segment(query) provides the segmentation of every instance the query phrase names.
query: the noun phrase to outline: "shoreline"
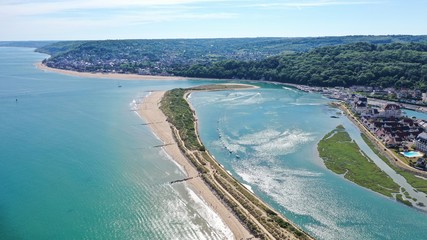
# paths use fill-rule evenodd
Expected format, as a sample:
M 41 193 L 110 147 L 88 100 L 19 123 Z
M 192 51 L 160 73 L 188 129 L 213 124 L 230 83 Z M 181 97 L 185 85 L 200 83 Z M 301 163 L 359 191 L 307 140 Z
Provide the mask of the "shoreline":
M 242 82 L 242 81 L 250 83 L 254 81 L 262 83 L 266 82 L 267 83 L 276 84 L 293 87 L 301 91 L 305 91 L 300 88 L 307 86 L 305 85 L 282 82 L 260 80 L 242 79 L 226 79 L 204 78 L 187 77 L 177 76 L 170 76 L 148 75 L 131 74 L 121 73 L 102 73 L 80 72 L 69 70 L 60 69 L 49 67 L 41 62 L 38 62 L 33 65 L 40 70 L 47 72 L 51 72 L 63 74 L 71 76 L 93 78 L 109 79 L 124 80 L 151 80 L 155 81 L 162 80 L 166 81 L 189 80 L 198 80 L 237 81 Z M 421 106 L 415 105 L 408 103 L 400 103 L 407 109 L 414 111 L 420 112 L 427 113 L 427 106 Z M 387 100 L 371 98 L 370 99 L 375 101 L 389 103 L 396 103 L 396 102 Z
M 165 92 L 166 91 L 160 91 L 156 92 L 153 92 L 148 96 L 144 98 L 143 102 L 139 105 L 138 114 L 142 119 L 144 119 L 156 136 L 161 139 L 164 144 L 163 148 L 170 157 L 185 170 L 187 177 L 195 177 L 186 183 L 193 189 L 193 191 L 205 201 L 219 216 L 232 232 L 235 239 L 248 238 L 253 237 L 251 233 L 246 228 L 228 207 L 221 201 L 217 197 L 205 183 L 202 178 L 198 177 L 198 171 L 186 158 L 177 145 L 169 124 L 166 120 L 166 117 L 158 106 Z
M 73 76 L 79 77 L 94 78 L 110 79 L 125 80 L 165 80 L 169 81 L 184 80 L 193 79 L 186 77 L 168 76 L 146 75 L 131 74 L 117 73 L 101 73 L 79 72 L 76 71 L 52 68 L 45 65 L 41 62 L 38 62 L 34 64 L 36 68 L 46 72 L 51 72 L 63 74 Z
M 41 62 L 37 62 L 33 65 L 38 69 L 45 72 L 50 72 L 62 74 L 71 76 L 89 78 L 107 79 L 122 80 L 129 80 L 133 81 L 137 80 L 162 81 L 170 81 L 193 80 L 200 80 L 221 81 L 246 81 L 250 82 L 254 80 L 225 79 L 205 78 L 174 76 L 170 76 L 148 75 L 130 74 L 124 73 L 103 73 L 81 72 L 70 70 L 59 69 L 46 66 L 46 65 Z

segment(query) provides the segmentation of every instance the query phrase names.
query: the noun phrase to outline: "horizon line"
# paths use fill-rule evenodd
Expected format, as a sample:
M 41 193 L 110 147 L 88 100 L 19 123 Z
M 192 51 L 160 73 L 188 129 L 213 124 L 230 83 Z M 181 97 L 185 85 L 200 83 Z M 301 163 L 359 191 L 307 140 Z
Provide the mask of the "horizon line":
M 368 36 L 372 37 L 372 36 L 376 37 L 397 36 L 427 36 L 427 32 L 426 34 L 377 34 L 379 35 L 373 34 L 366 34 L 344 35 L 329 35 L 307 36 L 296 36 L 292 37 L 288 36 L 262 36 L 256 37 L 252 36 L 242 37 L 199 37 L 193 38 L 189 37 L 189 38 L 182 37 L 160 38 L 116 38 L 94 39 L 64 39 L 60 40 L 48 39 L 39 40 L 41 39 L 29 40 L 0 40 L 0 42 L 35 42 L 39 41 L 41 42 L 54 41 L 58 42 L 65 41 L 106 41 L 113 40 L 111 41 L 128 40 L 196 40 L 201 39 L 199 40 L 207 39 L 205 40 L 212 39 L 256 39 L 269 38 L 282 39 L 313 38 L 322 38 L 345 37 L 361 37 Z

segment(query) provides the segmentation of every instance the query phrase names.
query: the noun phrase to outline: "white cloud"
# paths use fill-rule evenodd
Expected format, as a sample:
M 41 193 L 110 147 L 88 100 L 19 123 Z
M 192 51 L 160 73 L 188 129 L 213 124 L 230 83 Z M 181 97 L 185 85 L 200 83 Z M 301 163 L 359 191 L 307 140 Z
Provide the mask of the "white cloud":
M 78 0 L 74 1 L 36 1 L 26 2 L 22 1 L 14 2 L 10 1 L 5 3 L 0 4 L 0 13 L 3 14 L 19 16 L 22 15 L 38 15 L 77 10 L 94 10 L 113 9 L 117 10 L 122 9 L 148 8 L 153 7 L 166 7 L 164 6 L 175 7 L 185 5 L 202 3 L 213 2 L 223 2 L 220 0 L 158 0 L 154 1 L 150 0 L 119 0 L 121 1 L 113 0 Z
M 196 19 L 194 20 L 209 19 L 228 19 L 236 17 L 236 14 L 222 11 L 197 11 L 201 7 L 196 4 L 211 2 L 220 2 L 223 0 L 158 0 L 154 1 L 150 0 L 87 0 L 65 1 L 36 0 L 34 1 L 11 1 L 0 3 L 0 27 L 6 27 L 12 23 L 23 27 L 26 25 L 43 25 L 51 27 L 52 24 L 65 28 L 76 29 L 86 29 L 92 27 L 125 26 L 170 21 Z
M 297 2 L 293 1 L 284 2 L 266 3 L 261 3 L 248 5 L 248 7 L 252 7 L 273 8 L 296 8 L 317 7 L 335 6 L 356 5 L 362 5 L 377 4 L 381 2 L 375 1 L 350 1 L 340 0 L 342 1 L 336 0 L 319 0 L 317 1 L 301 1 Z

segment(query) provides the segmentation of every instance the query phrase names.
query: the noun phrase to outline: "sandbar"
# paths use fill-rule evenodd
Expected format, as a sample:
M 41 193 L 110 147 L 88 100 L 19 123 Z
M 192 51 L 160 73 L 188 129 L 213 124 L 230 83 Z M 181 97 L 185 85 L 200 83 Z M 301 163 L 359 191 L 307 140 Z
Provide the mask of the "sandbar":
M 173 160 L 183 167 L 189 177 L 196 177 L 186 183 L 217 213 L 225 224 L 229 227 L 233 234 L 235 239 L 244 239 L 252 237 L 252 235 L 226 205 L 218 199 L 209 187 L 205 183 L 202 178 L 198 177 L 198 171 L 186 158 L 179 148 L 177 144 L 172 144 L 176 142 L 169 124 L 166 120 L 166 117 L 159 108 L 160 102 L 165 92 L 163 91 L 156 91 L 148 95 L 139 106 L 138 113 L 146 122 L 157 137 L 161 139 L 165 145 L 163 147 L 167 154 L 171 156 Z

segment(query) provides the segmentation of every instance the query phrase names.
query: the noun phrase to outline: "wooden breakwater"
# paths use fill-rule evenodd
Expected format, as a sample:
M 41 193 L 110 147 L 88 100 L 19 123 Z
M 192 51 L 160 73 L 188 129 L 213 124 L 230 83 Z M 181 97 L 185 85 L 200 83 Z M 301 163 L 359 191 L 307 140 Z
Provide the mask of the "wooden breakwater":
M 172 184 L 182 182 L 190 180 L 194 178 L 195 177 L 189 177 L 187 178 L 182 179 L 171 181 L 170 184 Z

